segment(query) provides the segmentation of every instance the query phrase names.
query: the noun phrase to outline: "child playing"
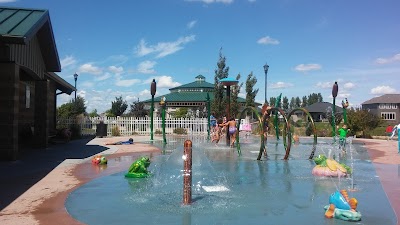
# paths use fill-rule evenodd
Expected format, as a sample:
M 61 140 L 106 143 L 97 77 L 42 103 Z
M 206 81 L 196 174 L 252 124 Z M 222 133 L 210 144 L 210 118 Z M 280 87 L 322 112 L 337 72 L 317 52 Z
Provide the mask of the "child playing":
M 215 125 L 215 130 L 214 130 L 212 138 L 212 142 L 216 141 L 216 145 L 218 144 L 221 137 L 221 129 L 222 131 L 221 122 L 222 122 L 220 118 L 217 122 L 216 127 Z

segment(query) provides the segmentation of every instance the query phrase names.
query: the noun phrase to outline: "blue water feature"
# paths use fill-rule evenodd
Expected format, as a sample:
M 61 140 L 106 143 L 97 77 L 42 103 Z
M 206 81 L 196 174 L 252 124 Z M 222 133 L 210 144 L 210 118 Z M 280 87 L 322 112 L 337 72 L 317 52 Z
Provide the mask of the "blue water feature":
M 283 144 L 272 140 L 267 141 L 268 160 L 257 161 L 259 146 L 259 138 L 251 137 L 241 140 L 242 155 L 239 157 L 236 151 L 221 143 L 217 146 L 207 142 L 203 137 L 189 137 L 193 142 L 193 183 L 192 193 L 193 203 L 188 206 L 182 205 L 183 187 L 182 171 L 183 167 L 182 155 L 184 138 L 176 138 L 167 140 L 170 145 L 164 146 L 160 143 L 154 142 L 167 153 L 153 157 L 149 169 L 153 175 L 146 179 L 128 179 L 124 177 L 125 171 L 95 179 L 85 184 L 71 193 L 65 204 L 68 213 L 77 220 L 89 225 L 114 224 L 181 224 L 185 225 L 204 224 L 313 224 L 348 224 L 349 222 L 336 219 L 325 219 L 323 207 L 328 204 L 329 196 L 338 189 L 349 189 L 352 185 L 356 187 L 356 192 L 349 192 L 349 196 L 358 199 L 358 209 L 362 215 L 362 220 L 354 224 L 384 224 L 388 225 L 396 224 L 396 217 L 384 191 L 366 150 L 361 144 L 352 143 L 352 163 L 349 156 L 338 154 L 330 139 L 319 141 L 316 154 L 336 154 L 340 161 L 349 165 L 353 163 L 354 172 L 353 177 L 343 178 L 327 178 L 315 177 L 310 173 L 316 163 L 307 159 L 312 149 L 312 139 L 301 140 L 301 144 L 292 146 L 290 160 L 281 160 L 285 154 Z

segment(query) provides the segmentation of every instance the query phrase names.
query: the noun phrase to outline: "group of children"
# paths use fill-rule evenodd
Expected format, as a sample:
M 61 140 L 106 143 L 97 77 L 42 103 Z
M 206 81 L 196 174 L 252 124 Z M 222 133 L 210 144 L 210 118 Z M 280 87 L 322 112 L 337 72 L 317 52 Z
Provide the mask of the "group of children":
M 218 120 L 214 117 L 213 113 L 210 118 L 210 122 L 212 134 L 212 142 L 214 142 L 215 140 L 216 146 L 219 142 L 227 128 L 230 136 L 230 147 L 233 148 L 235 143 L 237 130 L 236 125 L 236 121 L 234 117 L 232 117 L 227 121 L 225 116 L 224 119 L 218 119 Z

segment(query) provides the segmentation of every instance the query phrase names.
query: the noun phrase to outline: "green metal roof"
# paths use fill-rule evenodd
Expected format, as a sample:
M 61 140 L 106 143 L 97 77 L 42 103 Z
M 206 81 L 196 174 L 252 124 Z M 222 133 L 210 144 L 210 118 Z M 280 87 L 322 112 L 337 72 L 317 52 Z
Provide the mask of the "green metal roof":
M 61 71 L 61 67 L 52 29 L 50 18 L 48 10 L 16 8 L 4 7 L 0 7 L 0 42 L 8 44 L 26 44 L 36 35 L 37 35 L 45 60 L 47 71 L 57 72 Z
M 156 97 L 154 99 L 155 102 L 159 102 L 161 101 L 161 97 L 166 97 L 166 101 L 169 102 L 205 102 L 207 97 L 207 93 L 209 93 L 210 100 L 212 101 L 214 98 L 214 93 L 212 92 L 173 92 L 168 94 Z M 244 103 L 247 101 L 246 100 L 240 97 L 238 97 L 238 102 L 240 103 Z M 142 101 L 145 103 L 150 103 L 152 99 L 147 99 L 149 100 Z
M 200 74 L 194 78 L 198 79 L 205 79 L 205 77 L 203 75 Z
M 199 88 L 208 89 L 214 89 L 214 84 L 204 81 L 195 81 L 193 82 L 176 87 L 169 89 L 169 90 L 173 91 L 171 90 L 187 89 L 192 88 L 201 89 Z

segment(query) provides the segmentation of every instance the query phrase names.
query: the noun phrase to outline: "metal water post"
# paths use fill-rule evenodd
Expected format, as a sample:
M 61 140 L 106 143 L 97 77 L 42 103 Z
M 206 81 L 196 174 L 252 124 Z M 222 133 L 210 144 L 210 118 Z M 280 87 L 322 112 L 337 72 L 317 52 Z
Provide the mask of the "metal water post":
M 207 119 L 208 123 L 207 130 L 208 136 L 207 134 L 207 139 L 210 140 L 210 128 L 211 130 L 210 124 L 211 120 L 210 122 L 210 115 L 211 117 L 210 113 L 211 115 L 210 110 L 211 106 L 210 105 L 210 97 L 208 92 L 207 94 L 206 100 L 207 102 L 207 115 L 208 121 Z
M 162 127 L 163 139 L 163 143 L 164 145 L 167 144 L 166 140 L 165 123 L 166 109 L 167 101 L 166 103 L 166 98 L 165 96 L 161 98 L 160 104 L 162 107 Z
M 332 89 L 333 102 L 332 115 L 332 137 L 335 137 L 336 135 L 336 126 L 335 122 L 336 122 L 335 120 L 336 108 L 335 100 L 337 96 L 338 92 L 338 84 L 335 80 L 335 82 Z
M 400 131 L 400 124 L 398 125 L 397 126 L 397 131 L 398 139 L 397 137 L 398 141 L 398 153 L 400 153 L 400 133 L 399 135 Z
M 154 96 L 156 93 L 156 82 L 154 78 L 151 84 L 151 93 L 152 97 L 151 104 L 150 114 L 151 120 L 150 128 L 151 140 L 153 140 L 153 118 L 154 114 L 153 116 L 154 110 Z
M 191 204 L 192 200 L 192 189 L 191 191 L 192 185 L 192 143 L 189 139 L 184 142 L 184 150 L 183 155 L 182 157 L 184 161 L 183 178 L 183 205 L 187 205 Z

